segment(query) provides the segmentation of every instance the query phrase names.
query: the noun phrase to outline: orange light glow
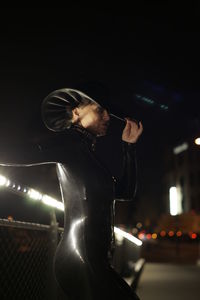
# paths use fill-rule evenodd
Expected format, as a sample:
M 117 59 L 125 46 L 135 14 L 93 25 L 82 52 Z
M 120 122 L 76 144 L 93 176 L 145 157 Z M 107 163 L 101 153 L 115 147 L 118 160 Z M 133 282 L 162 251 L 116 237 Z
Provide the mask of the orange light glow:
M 150 233 L 146 235 L 146 237 L 148 240 L 151 239 L 152 235 Z
M 169 231 L 168 234 L 170 237 L 174 236 L 174 231 Z
M 138 222 L 136 225 L 136 227 L 140 229 L 142 226 L 143 226 L 141 222 Z
M 155 233 L 152 234 L 152 239 L 156 239 L 157 238 L 157 234 Z
M 166 231 L 162 230 L 160 233 L 160 234 L 162 237 L 166 236 Z
M 139 239 L 144 239 L 145 235 L 144 233 L 139 233 L 138 236 Z
M 182 232 L 181 231 L 177 231 L 176 236 L 177 234 L 177 238 L 178 237 L 182 236 Z
M 191 236 L 192 239 L 196 239 L 197 238 L 197 234 L 196 233 L 192 233 Z

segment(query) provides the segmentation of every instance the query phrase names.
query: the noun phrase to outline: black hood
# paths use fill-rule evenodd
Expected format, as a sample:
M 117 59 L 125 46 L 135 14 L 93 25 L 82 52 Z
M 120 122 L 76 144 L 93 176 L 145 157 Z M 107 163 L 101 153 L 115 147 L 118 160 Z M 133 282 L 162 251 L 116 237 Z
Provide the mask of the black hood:
M 69 106 L 73 109 L 86 100 L 88 100 L 100 105 L 102 105 L 96 101 L 92 98 L 81 91 L 76 89 L 67 88 L 63 88 L 63 89 L 56 90 L 52 92 L 43 100 L 41 109 L 42 111 L 42 119 L 44 123 L 47 128 L 53 131 L 62 131 L 68 128 L 66 124 L 66 108 Z

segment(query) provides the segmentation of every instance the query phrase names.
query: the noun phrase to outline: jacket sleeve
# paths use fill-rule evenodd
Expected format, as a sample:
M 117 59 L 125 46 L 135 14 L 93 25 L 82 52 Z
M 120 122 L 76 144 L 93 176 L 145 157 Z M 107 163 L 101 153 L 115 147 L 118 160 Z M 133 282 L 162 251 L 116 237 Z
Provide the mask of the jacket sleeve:
M 118 179 L 120 180 L 114 179 L 115 185 L 115 200 L 124 201 L 132 201 L 134 198 L 136 194 L 137 188 L 137 171 L 136 150 L 136 145 L 135 143 L 133 144 L 122 141 L 123 160 L 122 175 L 120 179 Z

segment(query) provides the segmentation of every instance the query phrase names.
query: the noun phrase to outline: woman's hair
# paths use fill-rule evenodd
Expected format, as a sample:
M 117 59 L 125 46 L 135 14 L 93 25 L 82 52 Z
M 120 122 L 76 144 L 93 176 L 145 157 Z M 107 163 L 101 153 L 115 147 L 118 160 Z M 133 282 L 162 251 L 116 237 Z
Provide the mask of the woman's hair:
M 70 128 L 70 127 L 72 123 L 73 114 L 72 112 L 74 108 L 79 107 L 84 107 L 86 106 L 94 103 L 94 101 L 93 101 L 88 98 L 84 98 L 82 97 L 79 104 L 77 106 L 67 105 L 66 108 L 66 114 L 65 118 L 66 122 L 66 128 Z

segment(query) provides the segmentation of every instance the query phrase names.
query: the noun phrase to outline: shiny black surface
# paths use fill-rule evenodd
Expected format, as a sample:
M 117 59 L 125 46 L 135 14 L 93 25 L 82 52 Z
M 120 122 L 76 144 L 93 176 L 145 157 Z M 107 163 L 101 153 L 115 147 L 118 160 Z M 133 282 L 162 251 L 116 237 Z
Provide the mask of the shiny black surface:
M 78 126 L 72 126 L 72 128 L 57 135 L 40 147 L 41 149 L 33 159 L 23 157 L 21 163 L 56 163 L 58 177 L 64 205 L 64 232 L 56 252 L 54 262 L 54 268 L 57 281 L 69 299 L 80 299 L 84 300 L 97 299 L 138 299 L 132 290 L 126 283 L 114 270 L 110 264 L 114 248 L 114 206 L 115 200 L 133 200 L 136 188 L 136 178 L 135 145 L 122 142 L 123 152 L 123 176 L 119 182 L 115 179 L 109 171 L 96 156 L 94 149 L 95 137 L 84 129 Z
M 76 128 L 67 132 L 65 144 L 68 146 L 65 153 L 65 158 L 62 162 L 57 164 L 57 171 L 65 206 L 65 228 L 62 240 L 57 249 L 55 259 L 55 273 L 58 281 L 64 291 L 76 299 L 130 299 L 135 299 L 134 293 L 112 268 L 109 263 L 113 253 L 114 245 L 113 220 L 114 216 L 114 201 L 116 198 L 130 200 L 134 198 L 136 180 L 135 150 L 135 146 L 123 143 L 124 151 L 124 172 L 121 182 L 116 182 L 110 173 L 98 159 L 93 150 L 93 138 L 85 131 L 79 132 Z

